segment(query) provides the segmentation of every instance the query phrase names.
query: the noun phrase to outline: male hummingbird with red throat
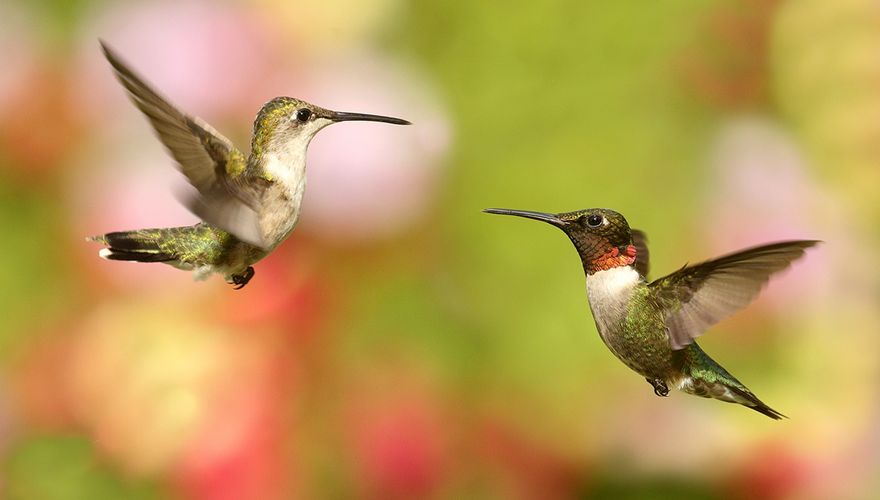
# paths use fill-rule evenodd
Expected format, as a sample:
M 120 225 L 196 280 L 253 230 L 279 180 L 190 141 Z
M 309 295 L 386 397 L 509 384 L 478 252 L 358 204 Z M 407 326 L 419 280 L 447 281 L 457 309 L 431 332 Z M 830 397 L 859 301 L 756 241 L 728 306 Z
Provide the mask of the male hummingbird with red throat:
M 649 382 L 658 396 L 667 396 L 671 387 L 690 394 L 743 405 L 774 419 L 785 416 L 764 403 L 745 386 L 705 353 L 694 340 L 710 326 L 745 306 L 755 298 L 772 275 L 786 268 L 819 241 L 811 240 L 785 241 L 751 248 L 697 264 L 688 266 L 654 281 L 647 281 L 649 257 L 644 233 L 630 228 L 625 218 L 616 211 L 605 209 L 590 209 L 558 214 L 496 208 L 483 210 L 488 213 L 523 217 L 548 223 L 562 230 L 573 243 L 580 256 L 586 276 L 588 299 L 600 337 L 615 356 Z

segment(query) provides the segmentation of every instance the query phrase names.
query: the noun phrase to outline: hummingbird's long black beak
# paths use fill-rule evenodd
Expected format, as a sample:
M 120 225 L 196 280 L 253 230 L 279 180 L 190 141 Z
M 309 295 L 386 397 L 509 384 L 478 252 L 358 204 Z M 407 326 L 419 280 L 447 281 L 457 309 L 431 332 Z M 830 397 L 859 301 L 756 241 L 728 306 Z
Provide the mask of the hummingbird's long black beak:
M 331 112 L 329 117 L 333 122 L 352 121 L 366 121 L 381 122 L 399 125 L 411 125 L 409 121 L 397 118 L 377 115 L 359 113 L 339 112 Z
M 527 218 L 546 222 L 560 228 L 565 226 L 566 222 L 560 219 L 554 214 L 540 212 L 508 209 L 489 208 L 482 211 L 491 214 L 509 215 Z

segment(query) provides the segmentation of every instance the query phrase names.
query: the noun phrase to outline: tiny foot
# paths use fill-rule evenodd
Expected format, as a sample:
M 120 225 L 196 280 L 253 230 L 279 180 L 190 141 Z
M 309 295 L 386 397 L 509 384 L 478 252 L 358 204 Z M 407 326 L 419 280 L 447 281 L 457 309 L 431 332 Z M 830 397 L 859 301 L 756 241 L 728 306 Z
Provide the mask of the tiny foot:
M 232 288 L 235 290 L 238 290 L 244 287 L 251 279 L 255 274 L 255 269 L 250 265 L 243 274 L 231 276 L 231 284 L 236 285 Z
M 646 378 L 646 381 L 650 383 L 653 386 L 655 395 L 662 397 L 668 396 L 669 390 L 665 382 L 661 379 L 654 379 Z

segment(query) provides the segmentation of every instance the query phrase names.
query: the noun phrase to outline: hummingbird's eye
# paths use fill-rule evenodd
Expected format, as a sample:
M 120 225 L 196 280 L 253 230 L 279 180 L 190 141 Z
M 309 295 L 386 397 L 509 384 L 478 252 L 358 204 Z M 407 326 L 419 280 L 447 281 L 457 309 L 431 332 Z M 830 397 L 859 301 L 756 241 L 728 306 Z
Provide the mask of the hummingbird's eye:
M 588 216 L 586 220 L 588 226 L 593 228 L 598 227 L 603 223 L 604 218 L 600 215 L 596 214 L 593 214 Z
M 306 108 L 301 108 L 303 109 L 299 109 L 296 113 L 296 119 L 301 122 L 305 122 L 309 120 L 312 114 L 310 110 Z

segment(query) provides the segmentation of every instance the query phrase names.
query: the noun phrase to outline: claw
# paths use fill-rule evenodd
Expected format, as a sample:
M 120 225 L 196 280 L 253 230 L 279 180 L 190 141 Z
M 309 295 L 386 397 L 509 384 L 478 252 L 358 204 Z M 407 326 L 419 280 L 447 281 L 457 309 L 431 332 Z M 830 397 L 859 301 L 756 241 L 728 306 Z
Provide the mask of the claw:
M 664 380 L 660 379 L 654 379 L 646 378 L 646 381 L 650 383 L 653 386 L 655 395 L 662 397 L 666 397 L 669 393 L 669 389 Z
M 231 276 L 231 284 L 236 285 L 232 288 L 235 290 L 239 290 L 248 284 L 248 283 L 254 275 L 255 271 L 253 267 L 249 265 L 243 274 Z

